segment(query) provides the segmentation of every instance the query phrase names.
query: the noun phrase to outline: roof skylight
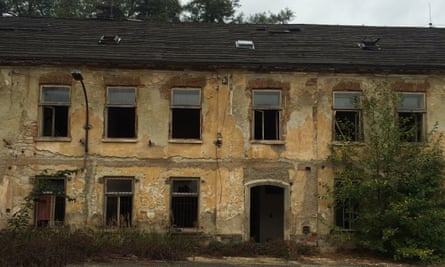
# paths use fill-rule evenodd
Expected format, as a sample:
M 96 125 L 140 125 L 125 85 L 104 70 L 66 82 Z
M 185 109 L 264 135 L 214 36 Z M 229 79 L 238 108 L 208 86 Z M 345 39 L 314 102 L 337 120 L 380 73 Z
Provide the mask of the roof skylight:
M 251 40 L 238 40 L 235 42 L 236 48 L 255 49 L 254 42 Z

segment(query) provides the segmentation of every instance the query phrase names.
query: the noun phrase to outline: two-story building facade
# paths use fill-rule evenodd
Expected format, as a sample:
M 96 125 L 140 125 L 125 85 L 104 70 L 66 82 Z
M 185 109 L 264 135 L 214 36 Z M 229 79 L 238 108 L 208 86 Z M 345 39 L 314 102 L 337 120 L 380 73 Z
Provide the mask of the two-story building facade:
M 156 231 L 194 232 L 222 238 L 263 241 L 274 239 L 315 241 L 328 234 L 334 223 L 346 227 L 347 213 L 334 212 L 328 199 L 321 197 L 325 192 L 324 185 L 333 184 L 334 177 L 328 161 L 330 146 L 346 135 L 354 142 L 363 142 L 361 110 L 349 101 L 384 84 L 406 96 L 406 109 L 399 111 L 400 115 L 412 118 L 420 128 L 413 141 L 425 140 L 427 131 L 438 121 L 439 133 L 445 130 L 445 42 L 445 30 L 434 28 L 296 25 L 155 24 L 137 21 L 78 20 L 15 18 L 0 18 L 0 139 L 0 227 L 6 227 L 8 218 L 22 208 L 25 198 L 33 192 L 31 224 L 38 226 L 66 226 L 77 228 L 133 227 Z M 346 134 L 339 122 L 347 120 L 353 125 Z

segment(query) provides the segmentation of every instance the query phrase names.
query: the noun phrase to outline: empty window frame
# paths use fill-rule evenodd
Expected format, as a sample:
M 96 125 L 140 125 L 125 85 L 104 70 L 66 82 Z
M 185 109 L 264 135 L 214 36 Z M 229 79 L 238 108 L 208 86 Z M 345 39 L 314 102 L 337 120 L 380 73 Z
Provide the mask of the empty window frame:
M 362 117 L 361 113 L 360 104 L 361 92 L 334 92 L 333 97 L 334 118 L 333 122 L 333 137 L 335 141 L 363 141 L 362 124 Z
M 171 110 L 171 138 L 176 139 L 201 139 L 201 89 L 195 89 L 187 88 L 181 89 L 176 88 L 172 89 Z
M 171 188 L 171 226 L 179 228 L 194 228 L 198 227 L 198 215 L 199 193 L 199 179 L 172 179 Z
M 37 177 L 36 182 L 36 186 L 35 191 L 39 193 L 35 200 L 35 224 L 38 226 L 60 226 L 64 225 L 65 215 L 65 204 L 66 200 L 65 185 L 65 179 L 61 178 L 55 178 Z
M 106 117 L 106 130 L 105 134 L 106 138 L 136 138 L 136 88 L 128 87 L 109 87 L 107 90 Z
M 133 178 L 105 178 L 105 220 L 106 226 L 115 227 L 129 227 L 132 225 L 133 205 Z
M 61 86 L 41 86 L 40 105 L 41 120 L 40 131 L 40 136 L 45 137 L 68 137 L 69 129 L 69 118 L 70 96 L 70 88 Z
M 424 140 L 424 133 L 425 129 L 424 124 L 426 110 L 425 107 L 425 93 L 400 93 L 399 97 L 398 120 L 400 131 L 402 141 L 411 142 L 420 142 Z
M 336 200 L 334 210 L 334 216 L 335 226 L 343 230 L 354 230 L 354 221 L 357 219 L 359 210 L 358 204 L 356 200 L 349 198 L 347 198 L 342 201 Z M 344 186 L 341 180 L 337 179 L 334 183 L 334 194 L 341 194 L 342 187 Z M 357 182 L 353 182 L 352 186 L 356 185 Z
M 281 140 L 281 131 L 280 120 L 282 107 L 281 106 L 281 91 L 277 90 L 254 90 L 253 93 L 253 140 Z

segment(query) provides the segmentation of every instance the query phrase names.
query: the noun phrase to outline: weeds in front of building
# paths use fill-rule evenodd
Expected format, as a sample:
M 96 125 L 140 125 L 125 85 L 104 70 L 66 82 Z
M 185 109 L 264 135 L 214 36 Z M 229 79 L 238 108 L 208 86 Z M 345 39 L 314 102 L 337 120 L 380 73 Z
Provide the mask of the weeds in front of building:
M 3 230 L 0 234 L 0 266 L 41 266 L 50 267 L 90 261 L 107 262 L 117 259 L 144 260 L 184 260 L 188 257 L 195 256 L 209 256 L 213 257 L 232 256 L 265 256 L 296 259 L 304 253 L 309 253 L 310 249 L 303 245 L 288 241 L 272 241 L 264 243 L 244 242 L 227 242 L 211 241 L 201 236 L 164 233 L 154 233 L 131 229 L 107 230 L 73 230 L 58 228 L 29 228 L 21 231 Z

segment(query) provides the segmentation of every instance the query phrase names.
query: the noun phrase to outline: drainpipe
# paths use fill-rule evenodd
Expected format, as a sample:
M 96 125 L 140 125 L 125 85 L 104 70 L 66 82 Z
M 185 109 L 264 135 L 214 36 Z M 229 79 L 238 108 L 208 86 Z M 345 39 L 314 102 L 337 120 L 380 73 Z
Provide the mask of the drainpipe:
M 84 82 L 83 81 L 83 77 L 80 71 L 76 70 L 71 73 L 74 80 L 79 81 L 81 83 L 83 91 L 85 102 L 85 125 L 84 127 L 85 131 L 84 150 L 85 156 L 88 155 L 88 135 L 90 127 L 89 122 L 89 115 L 88 98 Z

